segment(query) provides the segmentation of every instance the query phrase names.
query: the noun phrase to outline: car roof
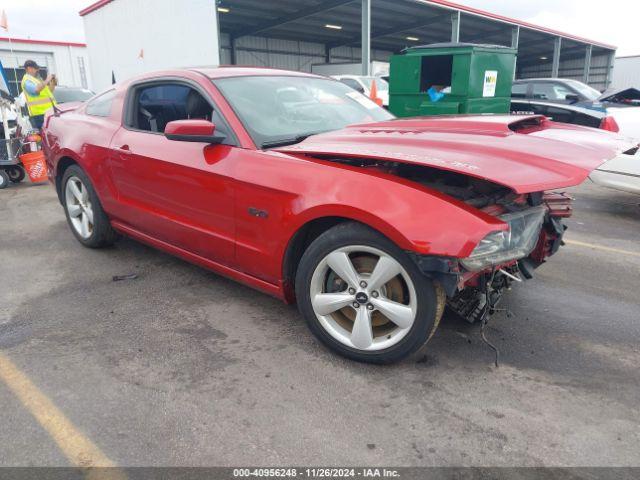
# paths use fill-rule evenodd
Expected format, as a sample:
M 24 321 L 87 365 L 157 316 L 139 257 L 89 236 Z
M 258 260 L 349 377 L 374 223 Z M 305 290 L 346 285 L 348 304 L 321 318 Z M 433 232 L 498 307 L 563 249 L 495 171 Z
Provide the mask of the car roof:
M 566 82 L 571 79 L 553 78 L 529 78 L 525 79 L 519 79 L 514 81 L 513 83 L 515 84 L 519 83 L 540 82 Z
M 74 86 L 58 85 L 57 84 L 56 89 L 73 90 L 90 91 L 90 89 L 82 87 Z
M 302 72 L 290 70 L 267 68 L 267 67 L 219 66 L 217 67 L 202 67 L 187 69 L 190 70 L 199 72 L 213 79 L 218 78 L 238 77 L 247 76 L 294 76 L 314 78 L 326 78 L 318 75 Z
M 201 67 L 183 68 L 148 72 L 131 77 L 124 81 L 118 82 L 115 88 L 120 89 L 126 89 L 132 84 L 141 81 L 153 80 L 158 78 L 179 76 L 190 73 L 196 73 L 201 74 L 211 79 L 256 76 L 290 76 L 312 78 L 328 78 L 318 75 L 290 70 L 254 67 L 218 66 L 207 66 Z

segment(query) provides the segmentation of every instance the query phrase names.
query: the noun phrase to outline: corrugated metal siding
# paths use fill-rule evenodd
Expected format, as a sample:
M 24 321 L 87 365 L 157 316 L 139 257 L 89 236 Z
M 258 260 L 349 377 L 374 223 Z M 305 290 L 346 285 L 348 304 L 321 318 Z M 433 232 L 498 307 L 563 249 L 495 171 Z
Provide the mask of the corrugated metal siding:
M 631 87 L 640 88 L 640 56 L 633 56 L 635 57 L 616 58 L 613 79 L 613 87 L 618 88 L 624 88 Z
M 236 65 L 251 65 L 311 72 L 311 64 L 325 63 L 325 49 L 324 44 L 249 36 L 236 39 Z M 339 47 L 331 50 L 331 62 L 360 62 L 360 48 L 352 47 Z M 230 43 L 228 34 L 221 34 L 221 64 L 231 64 L 231 56 Z M 388 61 L 392 52 L 377 50 L 372 50 L 371 55 L 372 60 L 381 61 Z
M 609 59 L 609 55 L 593 55 L 591 63 L 590 74 L 588 84 L 599 90 L 604 90 L 606 87 L 606 76 Z M 584 59 L 572 59 L 560 61 L 559 77 L 573 79 L 583 81 L 584 63 Z M 543 63 L 518 68 L 518 73 L 517 77 L 522 79 L 531 78 L 544 78 L 551 77 L 552 71 L 552 64 L 550 60 Z

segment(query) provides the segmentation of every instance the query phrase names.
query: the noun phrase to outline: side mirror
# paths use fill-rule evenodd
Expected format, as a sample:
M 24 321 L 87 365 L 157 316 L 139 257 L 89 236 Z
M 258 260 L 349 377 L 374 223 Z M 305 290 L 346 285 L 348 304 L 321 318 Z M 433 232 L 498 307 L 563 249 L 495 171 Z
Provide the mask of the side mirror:
M 569 101 L 572 103 L 576 103 L 580 101 L 580 97 L 578 95 L 574 94 L 569 94 L 565 96 L 565 100 Z
M 170 140 L 177 141 L 195 142 L 213 144 L 219 144 L 225 139 L 225 135 L 215 135 L 215 126 L 212 122 L 205 120 L 199 120 L 195 119 L 191 120 L 178 120 L 167 123 L 164 132 L 165 137 Z

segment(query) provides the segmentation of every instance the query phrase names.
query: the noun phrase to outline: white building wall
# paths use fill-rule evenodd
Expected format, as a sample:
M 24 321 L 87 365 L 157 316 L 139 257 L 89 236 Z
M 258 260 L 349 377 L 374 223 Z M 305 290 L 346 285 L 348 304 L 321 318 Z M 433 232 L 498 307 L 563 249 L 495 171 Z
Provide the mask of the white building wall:
M 219 64 L 218 26 L 214 0 L 115 0 L 84 16 L 85 35 L 91 62 L 92 77 L 97 91 L 107 88 L 112 82 L 112 71 L 118 82 L 138 74 L 150 71 L 174 68 Z
M 89 69 L 89 59 L 86 47 L 77 45 L 59 45 L 55 44 L 22 42 L 17 40 L 10 42 L 0 39 L 0 59 L 5 69 L 22 68 L 26 60 L 31 59 L 35 61 L 40 65 L 46 67 L 49 72 L 57 75 L 60 85 L 88 88 L 92 87 L 91 77 Z M 7 72 L 7 81 L 15 81 L 11 74 Z M 84 76 L 82 73 L 84 63 Z
M 615 59 L 615 64 L 612 87 L 616 88 L 623 88 L 634 87 L 640 89 L 640 55 L 635 56 L 625 57 L 619 57 Z

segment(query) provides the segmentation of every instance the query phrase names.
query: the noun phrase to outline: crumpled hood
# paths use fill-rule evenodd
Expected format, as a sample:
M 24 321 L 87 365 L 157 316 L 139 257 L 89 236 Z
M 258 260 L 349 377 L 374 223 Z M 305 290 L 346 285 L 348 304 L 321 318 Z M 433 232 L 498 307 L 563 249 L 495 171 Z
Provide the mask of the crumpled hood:
M 298 144 L 275 149 L 283 153 L 328 157 L 351 157 L 395 161 L 447 170 L 483 179 L 509 187 L 518 193 L 525 193 L 567 187 L 582 183 L 596 167 L 637 145 L 633 140 L 602 130 L 553 122 L 542 116 L 481 115 L 467 116 L 422 117 L 351 126 L 341 130 L 313 136 Z

